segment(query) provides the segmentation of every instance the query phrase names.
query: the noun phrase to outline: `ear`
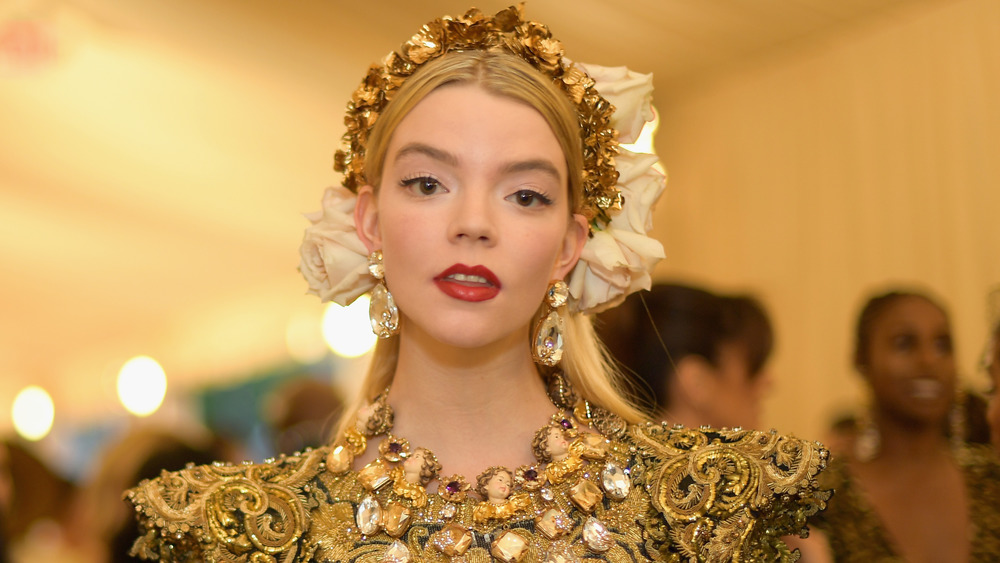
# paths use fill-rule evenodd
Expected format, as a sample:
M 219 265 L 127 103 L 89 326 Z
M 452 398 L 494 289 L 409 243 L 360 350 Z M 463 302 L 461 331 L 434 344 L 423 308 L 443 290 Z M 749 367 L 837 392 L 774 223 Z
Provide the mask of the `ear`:
M 697 354 L 689 354 L 681 359 L 676 365 L 675 376 L 677 388 L 694 410 L 700 411 L 705 404 L 713 400 L 714 390 L 713 385 L 716 379 L 713 367 L 707 359 Z
M 580 214 L 573 214 L 567 226 L 567 230 L 559 256 L 554 268 L 552 279 L 565 279 L 575 266 L 582 252 L 583 247 L 587 240 L 589 231 L 589 224 L 586 218 Z
M 358 236 L 367 249 L 369 253 L 381 248 L 381 238 L 379 230 L 379 223 L 377 201 L 373 186 L 365 185 L 358 190 L 358 199 L 354 211 L 354 221 Z

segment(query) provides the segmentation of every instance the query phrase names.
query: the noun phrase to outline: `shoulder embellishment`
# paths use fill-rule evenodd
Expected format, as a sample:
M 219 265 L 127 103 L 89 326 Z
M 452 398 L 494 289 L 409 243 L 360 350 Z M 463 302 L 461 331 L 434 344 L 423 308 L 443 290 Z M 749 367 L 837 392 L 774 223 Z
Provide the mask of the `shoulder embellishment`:
M 309 525 L 306 505 L 310 480 L 324 469 L 322 450 L 309 451 L 262 464 L 192 466 L 176 472 L 165 472 L 158 478 L 144 481 L 126 493 L 126 500 L 133 504 L 139 521 L 145 532 L 133 547 L 133 554 L 143 558 L 170 561 L 202 560 L 223 562 L 236 561 L 267 563 L 290 562 L 295 558 L 299 541 Z
M 643 469 L 640 479 L 649 492 L 651 505 L 666 518 L 667 530 L 648 530 L 653 538 L 657 536 L 687 557 L 711 561 L 772 560 L 792 560 L 779 536 L 801 533 L 807 518 L 823 508 L 831 492 L 821 490 L 816 477 L 827 466 L 828 452 L 819 444 L 771 432 L 703 429 L 697 430 L 648 424 L 633 427 L 632 435 L 642 459 Z

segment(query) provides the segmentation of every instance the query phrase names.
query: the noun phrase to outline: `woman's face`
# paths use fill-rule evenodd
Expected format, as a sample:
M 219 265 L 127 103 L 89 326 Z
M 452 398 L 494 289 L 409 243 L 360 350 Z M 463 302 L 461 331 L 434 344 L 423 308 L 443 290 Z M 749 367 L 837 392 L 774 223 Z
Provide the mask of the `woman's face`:
M 861 367 L 873 390 L 877 407 L 895 417 L 917 422 L 940 424 L 944 419 L 953 400 L 956 375 L 951 333 L 946 316 L 937 306 L 920 297 L 907 296 L 890 303 L 880 316 L 873 320 L 870 328 L 867 365 Z
M 706 380 L 712 387 L 711 400 L 706 402 L 710 412 L 705 413 L 704 420 L 709 424 L 716 427 L 725 427 L 760 428 L 762 405 L 765 394 L 770 384 L 770 378 L 766 371 L 752 374 L 746 347 L 742 342 L 728 342 L 719 345 L 718 362 L 715 371 L 715 376 Z
M 527 105 L 491 94 L 474 85 L 450 85 L 437 89 L 414 106 L 394 132 L 389 142 L 377 197 L 369 186 L 361 189 L 356 217 L 360 233 L 370 248 L 383 250 L 386 282 L 400 311 L 402 331 L 430 336 L 434 341 L 457 347 L 477 348 L 503 341 L 521 343 L 528 334 L 527 327 L 551 280 L 564 278 L 576 262 L 588 231 L 584 217 L 570 214 L 566 161 L 557 139 L 540 113 Z

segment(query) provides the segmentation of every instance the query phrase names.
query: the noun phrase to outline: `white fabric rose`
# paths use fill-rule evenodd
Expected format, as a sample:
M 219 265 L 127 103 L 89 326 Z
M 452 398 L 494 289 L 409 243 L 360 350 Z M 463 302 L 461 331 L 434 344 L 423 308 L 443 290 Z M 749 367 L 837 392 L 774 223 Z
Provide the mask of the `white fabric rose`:
M 585 243 L 580 260 L 570 275 L 568 281 L 574 309 L 587 313 L 596 313 L 620 304 L 629 293 L 651 287 L 651 270 L 664 255 L 663 244 L 645 234 L 652 228 L 652 211 L 665 186 L 665 176 L 652 166 L 658 161 L 657 155 L 634 153 L 621 147 L 615 161 L 619 174 L 618 187 L 623 197 L 623 209 L 613 215 L 609 224 L 602 229 L 594 228 L 591 238 Z M 646 122 L 654 119 L 652 108 L 652 75 L 636 73 L 624 67 L 605 67 L 577 63 L 595 82 L 595 89 L 616 107 L 610 124 L 618 131 L 620 143 L 630 143 L 636 140 Z
M 375 282 L 368 272 L 367 249 L 359 238 L 354 224 L 353 213 L 357 199 L 356 195 L 344 187 L 330 187 L 324 193 L 322 211 L 305 215 L 313 224 L 306 229 L 304 239 L 300 249 L 301 259 L 299 269 L 309 284 L 309 293 L 319 296 L 322 302 L 331 301 L 346 306 L 373 287 Z
M 595 80 L 595 87 L 598 93 L 614 105 L 616 109 L 612 117 L 611 124 L 619 133 L 619 143 L 628 144 L 636 141 L 645 123 L 654 119 L 654 113 L 652 107 L 652 74 L 645 74 L 632 71 L 625 67 L 605 67 L 591 64 L 575 63 Z
M 657 160 L 656 155 L 633 153 L 621 148 L 615 164 L 620 174 L 618 187 L 623 197 L 623 209 L 613 216 L 609 225 L 601 230 L 595 230 L 592 237 L 585 243 L 580 259 L 569 278 L 568 283 L 575 309 L 587 313 L 596 313 L 617 305 L 633 292 L 651 287 L 650 273 L 660 259 L 664 258 L 663 244 L 645 234 L 651 229 L 653 207 L 665 187 L 665 177 L 652 166 Z

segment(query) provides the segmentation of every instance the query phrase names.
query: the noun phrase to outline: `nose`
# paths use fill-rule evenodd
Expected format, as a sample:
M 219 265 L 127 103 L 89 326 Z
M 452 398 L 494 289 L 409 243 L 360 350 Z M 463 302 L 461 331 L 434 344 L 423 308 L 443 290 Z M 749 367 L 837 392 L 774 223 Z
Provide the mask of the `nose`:
M 489 198 L 489 189 L 471 186 L 458 192 L 451 214 L 449 230 L 449 237 L 452 241 L 481 242 L 490 245 L 494 244 L 496 239 L 496 215 L 495 203 Z

